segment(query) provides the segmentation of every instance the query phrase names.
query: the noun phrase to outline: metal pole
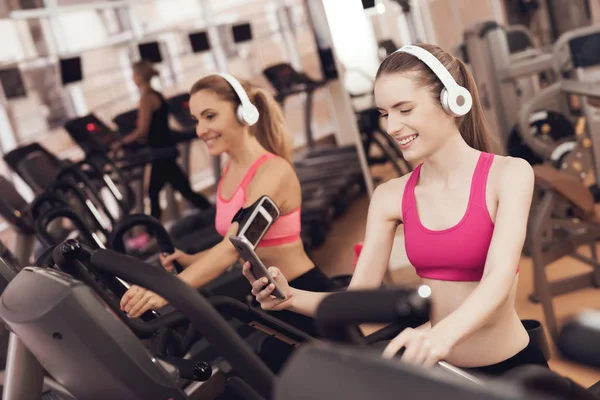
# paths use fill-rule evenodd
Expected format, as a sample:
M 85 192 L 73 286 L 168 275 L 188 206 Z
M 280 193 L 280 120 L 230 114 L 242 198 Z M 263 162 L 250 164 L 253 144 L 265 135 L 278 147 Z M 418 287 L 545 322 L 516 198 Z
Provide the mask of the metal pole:
M 217 28 L 213 23 L 214 18 L 209 0 L 199 0 L 201 7 L 204 20 L 206 24 L 206 29 L 208 38 L 211 45 L 212 55 L 214 59 L 217 70 L 221 72 L 227 72 L 228 68 L 228 64 L 226 55 L 222 45 L 221 39 Z M 215 180 L 214 185 L 215 189 L 221 178 L 221 161 L 220 157 L 212 157 L 213 174 Z
M 4 386 L 2 398 L 8 400 L 39 400 L 43 391 L 44 379 L 44 369 L 35 357 L 31 354 L 27 348 L 19 339 L 15 334 L 11 332 L 9 338 L 6 372 L 4 378 Z
M 293 22 L 290 17 L 289 6 L 283 5 L 276 10 L 277 20 L 284 44 L 284 48 L 286 52 L 291 65 L 297 71 L 302 71 L 302 66 L 300 56 L 298 52 L 295 37 L 292 31 L 293 26 Z
M 315 37 L 324 74 L 329 83 L 325 88 L 330 96 L 333 109 L 332 117 L 339 125 L 338 137 L 342 145 L 344 141 L 353 142 L 356 147 L 358 159 L 363 175 L 368 196 L 371 197 L 374 189 L 373 181 L 362 143 L 350 97 L 344 86 L 343 71 L 335 53 L 335 46 L 330 25 L 328 21 L 326 8 L 323 0 L 305 0 L 309 17 Z M 346 0 L 344 6 L 352 6 L 348 0 Z M 359 3 L 353 6 L 363 7 Z

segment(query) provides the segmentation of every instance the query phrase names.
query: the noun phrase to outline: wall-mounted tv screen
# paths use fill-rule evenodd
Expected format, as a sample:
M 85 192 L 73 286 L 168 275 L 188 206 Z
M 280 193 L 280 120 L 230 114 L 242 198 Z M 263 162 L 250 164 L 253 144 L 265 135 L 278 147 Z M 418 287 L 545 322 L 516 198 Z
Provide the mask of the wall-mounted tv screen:
M 374 8 L 375 6 L 375 0 L 362 0 L 363 8 L 366 9 Z
M 81 57 L 72 57 L 70 58 L 64 58 L 59 61 L 62 84 L 65 85 L 83 80 Z
M 21 73 L 17 67 L 13 68 L 0 69 L 0 84 L 2 87 L 5 96 L 7 100 L 21 98 L 26 96 L 26 90 L 23 81 Z
M 239 43 L 249 41 L 251 41 L 253 37 L 250 23 L 242 23 L 244 24 L 239 24 L 232 26 L 233 39 L 235 43 Z
M 138 48 L 140 53 L 141 59 L 148 60 L 154 63 L 161 63 L 163 60 L 162 54 L 160 48 L 159 43 L 155 41 L 156 42 L 152 42 L 142 43 L 138 44 Z
M 204 52 L 210 50 L 210 43 L 206 32 L 204 31 L 189 33 L 188 35 L 192 48 L 193 53 L 199 53 Z

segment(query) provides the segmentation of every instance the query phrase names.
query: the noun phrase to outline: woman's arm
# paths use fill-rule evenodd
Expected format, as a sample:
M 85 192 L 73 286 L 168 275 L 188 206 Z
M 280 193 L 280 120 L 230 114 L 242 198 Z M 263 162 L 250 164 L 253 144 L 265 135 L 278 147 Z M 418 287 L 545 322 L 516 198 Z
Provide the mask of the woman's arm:
M 483 277 L 478 285 L 461 306 L 433 327 L 431 331 L 451 348 L 474 332 L 486 323 L 495 310 L 501 306 L 507 297 L 514 280 L 517 266 L 519 262 L 525 239 L 529 212 L 532 200 L 534 185 L 534 174 L 531 166 L 524 160 L 517 158 L 512 158 L 507 160 L 500 173 L 498 189 L 498 206 L 494 230 L 486 261 Z
M 234 263 L 238 260 L 239 256 L 235 248 L 229 240 L 229 236 L 237 234 L 238 224 L 234 222 L 229 228 L 227 233 L 221 242 L 199 255 L 193 255 L 195 261 L 181 272 L 178 276 L 192 287 L 199 288 L 210 282 L 222 274 Z M 265 162 L 259 169 L 253 179 L 246 193 L 246 201 L 243 207 L 248 207 L 257 201 L 262 195 L 268 195 L 279 207 L 286 199 L 286 184 L 289 180 L 292 169 L 286 161 L 277 159 L 272 159 Z
M 398 222 L 401 218 L 401 200 L 404 186 L 406 179 L 402 178 L 378 186 L 374 192 L 369 206 L 364 244 L 358 260 L 357 265 L 348 289 L 351 290 L 376 289 L 380 287 L 385 273 L 388 267 L 389 259 Z M 309 316 L 314 316 L 320 303 L 329 293 L 322 293 L 310 292 L 296 289 L 292 289 L 292 294 L 290 310 Z

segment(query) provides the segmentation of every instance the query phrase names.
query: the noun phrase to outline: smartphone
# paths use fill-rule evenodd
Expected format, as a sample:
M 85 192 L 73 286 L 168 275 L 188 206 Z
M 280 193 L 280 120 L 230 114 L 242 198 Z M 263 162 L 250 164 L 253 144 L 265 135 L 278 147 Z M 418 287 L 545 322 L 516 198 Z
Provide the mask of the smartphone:
M 272 294 L 278 298 L 283 300 L 287 298 L 278 287 L 276 283 L 268 272 L 267 268 L 256 254 L 250 242 L 245 237 L 231 236 L 229 238 L 240 256 L 245 261 L 250 262 L 251 266 L 251 270 L 256 279 L 266 277 L 270 283 L 274 283 L 275 287 Z
M 245 238 L 251 245 L 254 250 L 262 239 L 271 225 L 280 217 L 280 211 L 275 203 L 269 197 L 265 195 L 255 202 L 249 215 L 242 224 L 238 230 L 237 236 Z

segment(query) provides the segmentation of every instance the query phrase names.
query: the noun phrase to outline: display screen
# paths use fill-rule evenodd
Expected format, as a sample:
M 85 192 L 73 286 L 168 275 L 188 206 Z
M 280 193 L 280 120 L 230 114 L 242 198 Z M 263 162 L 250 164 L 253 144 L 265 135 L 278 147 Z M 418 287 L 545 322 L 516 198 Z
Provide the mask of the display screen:
M 600 34 L 590 34 L 572 39 L 569 43 L 573 64 L 575 68 L 587 68 L 600 65 Z
M 210 43 L 206 31 L 202 31 L 200 32 L 191 33 L 188 35 L 191 45 L 193 53 L 199 53 L 204 52 L 210 50 Z
M 26 96 L 26 91 L 19 68 L 12 68 L 0 70 L 0 83 L 4 92 L 5 96 L 7 100 L 14 99 L 24 97 Z
M 279 211 L 275 208 L 277 207 L 270 201 L 266 200 L 261 203 L 262 208 L 271 216 L 274 221 L 278 216 Z
M 375 0 L 362 0 L 363 8 L 366 9 L 372 8 L 375 7 Z
M 140 53 L 140 57 L 144 60 L 150 61 L 154 63 L 161 63 L 163 60 L 162 56 L 158 42 L 149 42 L 147 43 L 142 43 L 138 44 L 138 48 Z
M 259 212 L 258 212 L 245 231 L 243 235 L 254 247 L 256 247 L 264 232 L 269 227 L 269 223 L 265 217 Z
M 239 43 L 249 41 L 253 39 L 250 23 L 243 23 L 245 24 L 240 24 L 232 26 L 233 39 L 235 43 Z
M 82 72 L 81 57 L 74 57 L 72 58 L 60 59 L 60 69 L 62 84 L 65 85 L 72 83 L 81 81 L 83 78 Z

